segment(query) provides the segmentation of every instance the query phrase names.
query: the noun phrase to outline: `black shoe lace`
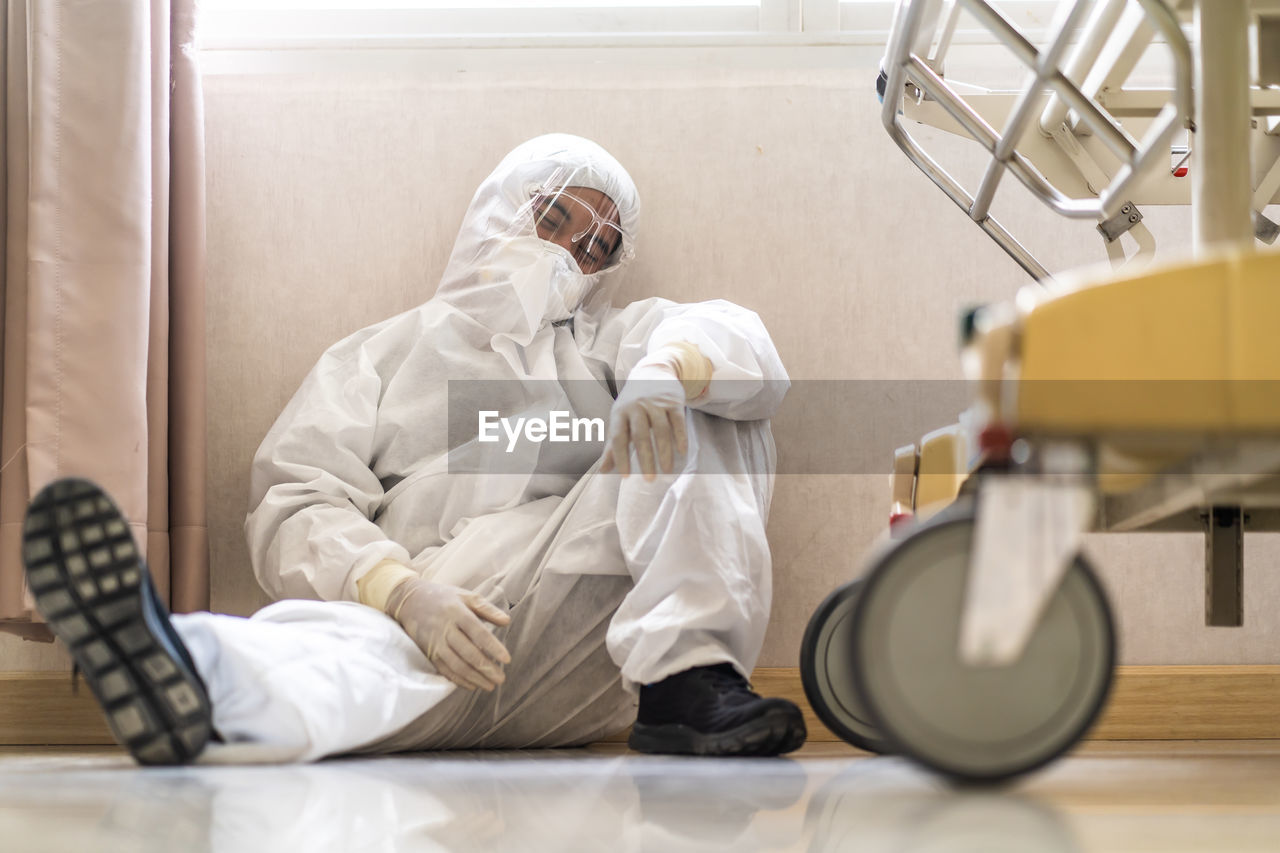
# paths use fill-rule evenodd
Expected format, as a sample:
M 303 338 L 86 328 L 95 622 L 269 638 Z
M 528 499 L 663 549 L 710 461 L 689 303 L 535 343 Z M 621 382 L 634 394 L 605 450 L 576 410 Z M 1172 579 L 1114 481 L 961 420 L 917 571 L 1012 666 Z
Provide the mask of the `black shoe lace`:
M 729 665 L 725 665 L 724 668 L 716 667 L 708 667 L 702 670 L 703 677 L 717 688 L 726 688 L 744 690 L 756 696 L 754 685 L 740 675 Z

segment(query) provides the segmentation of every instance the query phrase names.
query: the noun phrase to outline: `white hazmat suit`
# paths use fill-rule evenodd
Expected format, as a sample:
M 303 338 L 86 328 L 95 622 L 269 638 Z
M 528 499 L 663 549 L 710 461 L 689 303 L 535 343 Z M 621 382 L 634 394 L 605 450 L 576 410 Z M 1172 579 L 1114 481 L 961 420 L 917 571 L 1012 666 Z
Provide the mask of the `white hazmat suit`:
M 339 753 L 466 747 L 564 746 L 591 742 L 634 721 L 636 687 L 696 666 L 728 662 L 748 676 L 759 654 L 771 605 L 770 556 L 764 533 L 776 457 L 767 422 L 786 391 L 788 377 L 758 315 L 722 300 L 683 306 L 657 297 L 613 308 L 614 270 L 585 276 L 567 250 L 536 237 L 528 200 L 547 184 L 598 189 L 616 204 L 623 237 L 617 260 L 631 256 L 639 207 L 636 189 L 627 172 L 599 146 L 578 137 L 550 134 L 523 144 L 506 157 L 475 193 L 436 295 L 419 307 L 353 334 L 326 351 L 267 435 L 254 459 L 246 532 L 256 577 L 277 602 L 248 619 L 203 613 L 172 617 L 209 691 L 221 743 L 209 743 L 202 761 L 305 761 Z M 616 391 L 647 355 L 674 341 L 694 344 L 712 364 L 711 383 L 687 413 L 688 451 L 653 481 L 598 472 L 601 442 L 523 443 L 515 450 L 458 440 L 458 417 L 483 409 L 525 415 L 558 411 L 607 420 Z M 429 579 L 475 591 L 510 615 L 510 624 L 493 630 L 512 655 L 504 682 L 491 692 L 462 690 L 438 673 L 396 620 L 358 602 L 357 581 L 388 558 Z

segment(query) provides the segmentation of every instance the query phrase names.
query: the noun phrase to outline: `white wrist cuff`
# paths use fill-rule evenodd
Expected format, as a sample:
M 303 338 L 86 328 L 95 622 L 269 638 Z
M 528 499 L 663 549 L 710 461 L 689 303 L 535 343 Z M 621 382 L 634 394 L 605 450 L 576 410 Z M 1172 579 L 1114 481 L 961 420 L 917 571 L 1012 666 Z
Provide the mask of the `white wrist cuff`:
M 713 372 L 713 366 L 711 362 L 694 343 L 687 341 L 676 341 L 666 345 L 648 355 L 641 364 L 660 364 L 670 367 L 683 386 L 687 400 L 692 401 L 703 395 L 707 391 Z
M 381 611 L 385 612 L 388 599 L 393 591 L 404 581 L 418 577 L 417 573 L 395 560 L 384 560 L 371 569 L 356 582 L 360 602 Z

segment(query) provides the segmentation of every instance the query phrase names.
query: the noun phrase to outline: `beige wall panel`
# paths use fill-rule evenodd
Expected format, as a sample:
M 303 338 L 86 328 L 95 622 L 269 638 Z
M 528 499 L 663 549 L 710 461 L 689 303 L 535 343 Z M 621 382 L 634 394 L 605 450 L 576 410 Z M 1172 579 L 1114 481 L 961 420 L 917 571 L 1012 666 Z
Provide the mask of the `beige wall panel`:
M 647 67 L 593 71 L 586 82 L 558 71 L 327 73 L 292 77 L 224 76 L 207 79 L 209 164 L 211 495 L 215 609 L 247 614 L 266 601 L 250 573 L 240 528 L 246 508 L 247 470 L 254 447 L 320 351 L 344 335 L 429 297 L 473 188 L 512 145 L 544 131 L 570 131 L 600 140 L 634 173 L 644 201 L 639 254 L 623 290 L 628 299 L 654 293 L 680 300 L 725 297 L 760 311 L 795 379 L 955 379 L 957 317 L 965 305 L 1009 296 L 1026 281 L 1022 273 L 904 158 L 881 128 L 873 95 L 874 52 L 860 49 L 843 67 L 784 67 L 766 71 Z M 1239 630 L 1203 628 L 1198 536 L 1094 537 L 1089 546 L 1116 601 L 1126 663 L 1255 663 L 1280 661 L 1280 637 L 1263 612 L 1280 594 L 1268 572 L 1248 572 L 1248 626 Z M 793 666 L 806 621 L 817 603 L 839 582 L 853 576 L 888 515 L 887 454 L 879 472 L 779 477 L 769 530 L 775 553 L 775 605 L 761 666 Z M 1090 224 L 1057 220 L 1017 188 L 997 209 L 1052 269 L 1101 261 L 1102 247 Z M 959 175 L 973 179 L 982 161 L 973 147 L 925 129 L 921 134 Z M 1182 243 L 1190 218 L 1180 210 L 1148 210 L 1148 220 L 1168 247 Z M 1275 549 L 1252 536 L 1249 567 L 1264 568 Z M 858 438 L 859 420 L 808 427 Z M 806 441 L 805 435 L 778 433 L 779 445 Z

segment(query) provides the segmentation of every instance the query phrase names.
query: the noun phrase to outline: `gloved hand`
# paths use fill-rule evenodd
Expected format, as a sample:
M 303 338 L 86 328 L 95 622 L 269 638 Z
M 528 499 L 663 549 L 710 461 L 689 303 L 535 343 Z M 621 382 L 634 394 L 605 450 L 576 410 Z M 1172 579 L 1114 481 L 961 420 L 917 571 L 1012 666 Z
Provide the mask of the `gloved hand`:
M 616 468 L 623 477 L 630 473 L 630 444 L 635 447 L 640 468 L 646 481 L 656 478 L 654 448 L 663 471 L 670 474 L 674 469 L 674 452 L 687 453 L 687 438 L 685 418 L 686 392 L 674 368 L 666 364 L 642 364 L 632 370 L 611 410 L 610 425 L 601 470 L 606 473 Z
M 501 667 L 512 660 L 507 650 L 484 623 L 502 626 L 509 624 L 510 616 L 480 596 L 461 588 L 413 577 L 403 581 L 391 592 L 386 602 L 385 611 L 399 622 L 418 645 L 440 674 L 463 688 L 491 691 L 506 679 Z
M 635 446 L 641 470 L 646 480 L 655 479 L 654 450 L 656 445 L 658 463 L 666 474 L 674 470 L 674 451 L 687 454 L 686 402 L 699 400 L 707 393 L 713 373 L 713 366 L 696 345 L 687 341 L 675 341 L 650 352 L 630 373 L 611 411 L 610 430 L 600 471 L 607 473 L 615 468 L 625 477 L 630 473 L 630 445 Z

